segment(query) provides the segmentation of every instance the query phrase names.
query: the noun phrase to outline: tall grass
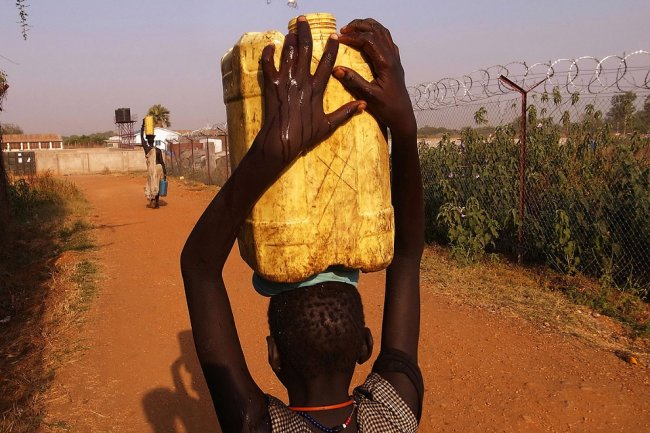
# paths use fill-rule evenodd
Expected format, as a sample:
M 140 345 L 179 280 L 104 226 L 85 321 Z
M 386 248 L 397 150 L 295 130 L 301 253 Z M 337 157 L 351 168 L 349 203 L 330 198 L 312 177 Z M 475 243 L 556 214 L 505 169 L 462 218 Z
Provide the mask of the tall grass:
M 43 396 L 54 377 L 57 365 L 62 361 L 61 354 L 68 350 L 61 331 L 77 320 L 81 312 L 87 308 L 94 295 L 97 269 L 91 260 L 83 255 L 94 247 L 90 232 L 91 226 L 85 221 L 88 205 L 80 191 L 70 182 L 45 175 L 27 179 L 15 179 L 8 185 L 11 208 L 11 220 L 7 236 L 0 240 L 0 318 L 3 322 L 0 340 L 0 432 L 22 433 L 36 431 L 45 416 Z M 62 263 L 62 253 L 80 255 Z

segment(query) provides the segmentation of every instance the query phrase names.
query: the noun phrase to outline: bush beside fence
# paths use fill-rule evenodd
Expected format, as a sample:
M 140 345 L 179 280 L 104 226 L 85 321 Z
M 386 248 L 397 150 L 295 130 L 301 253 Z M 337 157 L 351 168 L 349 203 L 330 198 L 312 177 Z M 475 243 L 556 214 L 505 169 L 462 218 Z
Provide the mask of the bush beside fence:
M 532 100 L 527 111 L 528 124 L 524 184 L 524 221 L 519 219 L 519 139 L 516 100 L 500 101 L 496 106 L 491 104 L 444 108 L 442 113 L 418 112 L 420 125 L 430 114 L 450 116 L 452 110 L 464 110 L 464 118 L 474 118 L 475 125 L 484 123 L 481 118 L 497 117 L 499 126 L 466 127 L 455 133 L 451 129 L 437 138 L 421 137 L 420 149 L 427 214 L 427 239 L 431 242 L 449 243 L 460 260 L 471 261 L 485 252 L 497 252 L 515 257 L 518 249 L 517 229 L 522 228 L 524 259 L 530 263 L 545 263 L 562 272 L 587 274 L 599 278 L 604 285 L 632 290 L 647 299 L 650 288 L 650 136 L 634 130 L 618 134 L 603 114 L 609 106 L 606 99 L 573 98 L 552 100 L 543 97 Z

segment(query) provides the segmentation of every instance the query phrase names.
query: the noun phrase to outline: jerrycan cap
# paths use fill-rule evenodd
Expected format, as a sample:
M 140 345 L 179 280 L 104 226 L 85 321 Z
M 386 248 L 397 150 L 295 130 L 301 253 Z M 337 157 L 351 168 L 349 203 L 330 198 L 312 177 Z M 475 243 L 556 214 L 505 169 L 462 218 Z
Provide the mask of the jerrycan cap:
M 336 33 L 336 19 L 333 14 L 329 13 L 310 13 L 308 14 L 304 14 L 310 26 L 311 32 L 318 31 L 325 31 L 330 30 L 329 34 L 330 33 Z M 295 18 L 291 19 L 288 25 L 288 30 L 291 32 L 295 32 L 297 27 L 297 21 L 298 17 L 293 17 Z

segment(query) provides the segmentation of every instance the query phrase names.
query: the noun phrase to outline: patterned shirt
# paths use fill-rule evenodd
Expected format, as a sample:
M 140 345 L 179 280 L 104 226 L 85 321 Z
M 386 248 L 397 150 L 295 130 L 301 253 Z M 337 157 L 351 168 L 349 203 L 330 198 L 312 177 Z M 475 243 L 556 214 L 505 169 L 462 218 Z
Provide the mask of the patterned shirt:
M 353 397 L 357 404 L 356 419 L 359 433 L 409 433 L 418 431 L 418 423 L 416 417 L 398 394 L 392 385 L 378 374 L 373 372 L 369 375 L 364 384 L 356 388 L 353 393 Z M 310 424 L 298 414 L 290 409 L 279 400 L 268 395 L 272 432 L 283 433 L 313 433 Z

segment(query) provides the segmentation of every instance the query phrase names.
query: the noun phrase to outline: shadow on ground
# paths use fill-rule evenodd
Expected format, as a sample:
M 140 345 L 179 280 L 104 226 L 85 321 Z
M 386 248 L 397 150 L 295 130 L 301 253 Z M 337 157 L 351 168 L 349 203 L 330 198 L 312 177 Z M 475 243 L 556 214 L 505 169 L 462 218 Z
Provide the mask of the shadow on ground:
M 143 397 L 142 404 L 148 421 L 155 433 L 221 433 L 218 423 L 196 354 L 192 335 L 190 330 L 184 330 L 177 335 L 180 347 L 180 356 L 169 366 L 173 382 L 173 388 L 158 387 L 150 391 Z

